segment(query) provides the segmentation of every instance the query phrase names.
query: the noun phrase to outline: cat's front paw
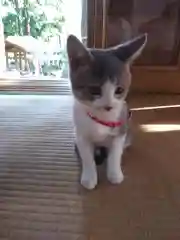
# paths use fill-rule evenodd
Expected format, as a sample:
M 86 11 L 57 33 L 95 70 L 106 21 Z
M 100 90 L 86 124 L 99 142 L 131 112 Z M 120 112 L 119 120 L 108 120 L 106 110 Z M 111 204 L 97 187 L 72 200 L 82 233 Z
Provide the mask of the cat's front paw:
M 87 189 L 89 189 L 90 190 L 95 188 L 97 184 L 97 174 L 96 170 L 90 169 L 86 170 L 83 170 L 81 177 L 81 185 Z
M 108 180 L 113 184 L 119 184 L 124 180 L 124 176 L 122 172 L 123 171 L 108 171 L 107 176 Z

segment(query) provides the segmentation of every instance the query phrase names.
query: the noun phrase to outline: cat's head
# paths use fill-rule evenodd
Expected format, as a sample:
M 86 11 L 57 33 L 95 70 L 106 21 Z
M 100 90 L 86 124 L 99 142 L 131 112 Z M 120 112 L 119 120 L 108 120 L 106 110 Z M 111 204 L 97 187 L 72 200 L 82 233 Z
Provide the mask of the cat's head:
M 81 102 L 85 105 L 104 111 L 109 111 L 114 108 L 118 107 L 124 100 L 127 95 L 131 82 L 130 65 L 141 53 L 147 41 L 147 34 L 144 34 L 125 43 L 112 48 L 106 49 L 87 49 L 75 36 L 71 35 L 68 37 L 67 44 L 67 51 L 69 60 L 70 76 L 73 94 L 76 99 Z

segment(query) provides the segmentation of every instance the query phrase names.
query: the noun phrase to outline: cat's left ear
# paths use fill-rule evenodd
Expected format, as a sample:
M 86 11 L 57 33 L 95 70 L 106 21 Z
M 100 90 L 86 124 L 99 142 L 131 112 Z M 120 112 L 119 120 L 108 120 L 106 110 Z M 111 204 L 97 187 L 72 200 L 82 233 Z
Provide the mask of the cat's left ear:
M 78 68 L 83 66 L 84 67 L 88 67 L 91 63 L 93 59 L 93 57 L 86 47 L 81 42 L 78 38 L 73 35 L 70 35 L 67 40 L 67 51 L 69 62 L 70 65 L 73 70 L 77 70 Z
M 112 50 L 113 54 L 115 54 L 121 61 L 131 63 L 141 54 L 147 42 L 147 34 L 143 34 L 133 39 L 115 47 Z

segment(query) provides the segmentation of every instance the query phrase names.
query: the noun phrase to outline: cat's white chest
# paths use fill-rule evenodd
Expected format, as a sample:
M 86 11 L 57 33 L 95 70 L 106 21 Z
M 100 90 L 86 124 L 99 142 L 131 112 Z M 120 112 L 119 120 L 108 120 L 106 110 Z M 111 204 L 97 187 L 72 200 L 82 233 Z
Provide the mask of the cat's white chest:
M 93 142 L 97 142 L 98 143 L 103 142 L 111 135 L 113 130 L 110 128 L 106 126 L 104 126 L 90 119 L 91 123 L 89 123 L 89 132 L 88 134 Z
M 85 136 L 93 142 L 95 143 L 99 143 L 100 144 L 105 142 L 109 140 L 107 139 L 118 134 L 118 128 L 112 128 L 107 126 L 101 125 L 103 124 L 98 123 L 90 118 L 85 111 L 84 111 L 80 108 L 75 108 L 74 111 L 74 121 L 76 129 L 77 134 Z

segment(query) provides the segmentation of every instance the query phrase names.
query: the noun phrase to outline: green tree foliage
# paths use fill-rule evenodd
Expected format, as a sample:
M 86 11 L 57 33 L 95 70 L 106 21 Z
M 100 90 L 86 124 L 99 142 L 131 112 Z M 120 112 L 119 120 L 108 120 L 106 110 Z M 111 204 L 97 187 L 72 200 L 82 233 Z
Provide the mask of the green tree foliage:
M 5 36 L 12 36 L 17 35 L 21 36 L 26 35 L 30 35 L 36 38 L 41 37 L 45 40 L 53 36 L 61 34 L 62 27 L 63 21 L 64 23 L 64 18 L 61 9 L 62 1 L 57 0 L 57 2 L 52 0 L 49 4 L 46 0 L 46 2 L 42 2 L 37 0 L 3 0 L 3 14 L 4 32 Z

